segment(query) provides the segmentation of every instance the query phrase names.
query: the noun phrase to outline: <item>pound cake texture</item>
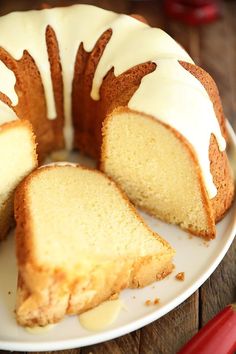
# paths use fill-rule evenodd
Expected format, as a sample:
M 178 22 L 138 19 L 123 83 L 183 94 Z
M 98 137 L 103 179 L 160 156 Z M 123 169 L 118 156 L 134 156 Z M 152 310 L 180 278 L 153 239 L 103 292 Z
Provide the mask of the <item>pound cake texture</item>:
M 114 179 L 135 205 L 166 222 L 176 224 L 191 233 L 208 239 L 214 238 L 216 233 L 215 223 L 223 217 L 225 212 L 231 205 L 234 193 L 233 176 L 225 153 L 220 153 L 214 138 L 212 136 L 210 149 L 211 169 L 217 189 L 217 194 L 215 198 L 209 199 L 194 151 L 186 139 L 178 134 L 170 127 L 155 119 L 122 109 L 116 111 L 105 120 L 103 129 L 104 139 L 100 169 Z
M 17 190 L 15 197 L 15 212 L 17 224 L 16 233 L 16 243 L 19 272 L 17 305 L 16 312 L 17 321 L 24 326 L 42 326 L 59 321 L 66 314 L 78 314 L 95 306 L 126 288 L 142 287 L 165 276 L 170 273 L 173 267 L 172 262 L 174 251 L 169 244 L 158 235 L 149 229 L 128 200 L 113 181 L 98 171 L 76 166 L 48 166 L 36 170 L 21 183 Z
M 35 149 L 35 138 L 30 123 L 26 121 L 13 121 L 0 125 L 0 151 L 5 152 L 0 154 L 0 230 L 0 240 L 2 240 L 6 235 L 13 223 L 13 197 L 14 191 L 17 186 L 31 171 L 37 167 L 37 157 Z
M 118 176 L 113 167 L 109 170 L 104 163 L 104 171 L 114 178 L 124 188 L 135 203 L 169 222 L 174 222 L 194 233 L 209 238 L 215 237 L 215 222 L 221 218 L 228 209 L 233 199 L 233 179 L 225 151 L 226 145 L 225 120 L 217 89 L 214 82 L 206 72 L 197 66 L 183 48 L 161 29 L 153 28 L 130 16 L 115 13 L 87 5 L 76 5 L 67 7 L 24 12 L 16 12 L 0 17 L 0 122 L 4 123 L 5 111 L 10 109 L 12 117 L 21 124 L 23 118 L 30 121 L 36 136 L 37 150 L 40 161 L 54 150 L 65 148 L 69 149 L 75 148 L 90 156 L 100 160 L 102 139 L 101 128 L 105 118 L 114 116 L 114 121 L 118 111 L 123 110 L 139 120 L 149 122 L 151 118 L 156 120 L 155 129 L 164 129 L 167 125 L 180 143 L 185 156 L 191 153 L 192 157 L 189 164 L 193 187 L 182 173 L 183 182 L 190 186 L 189 194 L 197 195 L 197 209 L 201 209 L 199 213 L 191 208 L 192 203 L 186 198 L 189 209 L 182 205 L 183 198 L 176 204 L 176 208 L 185 210 L 177 215 L 173 214 L 165 199 L 171 199 L 172 193 L 166 194 L 159 190 L 158 184 L 149 188 L 160 198 L 149 197 L 150 191 L 145 191 L 140 184 L 140 192 L 145 195 L 139 203 L 140 195 L 134 195 L 140 180 L 147 180 L 147 170 L 158 180 L 158 176 L 152 168 L 159 165 L 149 159 L 149 163 L 143 176 L 132 171 L 130 178 L 134 183 L 127 188 L 127 175 Z M 118 150 L 127 142 L 126 129 L 124 135 L 115 143 Z M 164 175 L 175 184 L 174 175 L 169 175 L 170 170 L 161 163 Z M 175 151 L 174 136 L 171 144 L 174 150 L 165 157 L 174 159 Z M 109 160 L 113 166 L 116 152 L 112 150 Z M 133 166 L 132 162 L 126 161 L 128 171 Z M 108 150 L 111 139 L 105 136 Z M 200 225 L 192 224 L 200 216 Z M 191 220 L 185 218 L 185 214 L 192 214 Z M 5 149 L 1 149 L 0 156 L 4 155 Z M 117 162 L 118 170 L 121 162 L 118 158 Z M 102 163 L 106 160 L 106 156 L 102 156 Z M 178 171 L 182 168 L 179 162 Z M 107 131 L 111 138 L 109 127 Z M 171 184 L 167 183 L 165 189 Z

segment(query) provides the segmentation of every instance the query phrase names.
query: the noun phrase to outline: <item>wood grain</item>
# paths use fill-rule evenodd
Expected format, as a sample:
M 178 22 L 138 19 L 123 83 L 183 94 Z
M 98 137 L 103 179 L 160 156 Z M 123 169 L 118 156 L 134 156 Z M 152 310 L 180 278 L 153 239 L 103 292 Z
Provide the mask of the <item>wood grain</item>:
M 235 36 L 236 26 L 235 18 L 236 10 L 236 2 L 228 2 L 223 4 L 223 15 L 221 19 L 210 26 L 202 27 L 200 40 L 201 66 L 212 75 L 218 86 L 225 113 L 232 125 L 236 128 L 236 40 Z M 218 312 L 228 304 L 236 301 L 236 239 L 222 262 L 216 270 L 200 289 L 200 326 L 205 324 Z
M 204 325 L 221 310 L 227 305 L 236 301 L 236 239 L 235 240 L 221 263 L 216 270 L 212 275 L 204 284 L 200 289 L 200 326 Z
M 196 292 L 181 305 L 159 320 L 141 329 L 140 342 L 140 354 L 173 354 L 198 331 L 198 292 Z
M 228 4 L 224 6 L 224 15 L 226 31 L 226 40 L 228 43 L 228 52 L 226 53 L 227 59 L 229 63 L 229 69 L 230 67 L 229 74 L 230 88 L 229 93 L 231 100 L 230 108 L 228 108 L 226 103 L 225 110 L 230 121 L 233 127 L 236 132 L 236 34 L 236 23 L 235 19 L 236 15 L 236 1 L 226 3 Z
M 156 27 L 164 28 L 165 26 L 165 18 L 163 15 L 162 7 L 162 3 L 158 1 L 147 1 L 149 2 L 143 1 L 127 1 L 128 5 L 129 4 L 127 13 L 133 13 L 140 14 L 145 17 L 145 18 L 151 26 Z
M 98 344 L 94 346 L 90 346 L 85 348 L 82 348 L 81 353 L 82 354 L 126 354 L 130 353 L 135 354 L 139 353 L 139 345 L 140 335 L 139 331 L 136 331 L 132 333 L 121 337 L 114 340 L 108 341 L 104 343 Z
M 233 87 L 236 81 L 232 74 L 232 68 L 236 65 L 232 58 L 233 54 L 233 44 L 229 41 L 234 42 L 233 38 L 235 34 L 231 33 L 231 26 L 229 26 L 229 13 L 224 6 L 224 15 L 221 19 L 210 26 L 201 27 L 200 43 L 201 59 L 200 63 L 202 67 L 212 75 L 218 87 L 223 104 L 225 115 L 230 119 L 235 121 L 236 115 L 235 106 L 233 93 L 234 91 Z M 233 31 L 233 24 L 232 29 Z
M 46 351 L 42 353 L 46 354 L 81 354 L 81 349 L 77 348 L 78 349 L 70 349 L 58 351 Z M 43 352 L 34 352 L 34 354 L 40 354 Z

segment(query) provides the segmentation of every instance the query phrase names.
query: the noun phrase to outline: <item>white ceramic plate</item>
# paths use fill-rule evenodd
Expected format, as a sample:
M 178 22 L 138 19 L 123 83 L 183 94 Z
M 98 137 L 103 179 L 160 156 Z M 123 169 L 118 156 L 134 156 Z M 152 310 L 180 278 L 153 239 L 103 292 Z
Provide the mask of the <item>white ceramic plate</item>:
M 115 323 L 106 330 L 99 332 L 89 332 L 81 327 L 77 316 L 68 317 L 47 332 L 35 335 L 29 333 L 15 323 L 14 312 L 16 280 L 16 265 L 14 251 L 14 236 L 10 235 L 7 240 L 0 245 L 0 349 L 20 351 L 46 351 L 66 349 L 90 345 L 120 336 L 142 327 L 168 313 L 196 291 L 215 269 L 222 259 L 230 246 L 236 232 L 236 201 L 225 217 L 217 226 L 217 235 L 216 239 L 208 243 L 196 237 L 191 237 L 177 227 L 165 224 L 143 213 L 144 218 L 151 228 L 165 237 L 176 248 L 176 255 L 174 261 L 176 268 L 174 272 L 162 281 L 153 284 L 143 289 L 135 290 L 126 290 L 121 293 L 121 298 L 124 305 Z M 231 139 L 230 148 L 230 155 L 235 160 L 231 163 L 236 167 L 236 139 L 231 127 L 228 127 Z M 160 300 L 160 304 L 151 306 L 144 305 L 147 299 L 154 300 L 157 296 Z M 175 275 L 180 271 L 185 271 L 185 281 L 181 282 L 175 279 Z

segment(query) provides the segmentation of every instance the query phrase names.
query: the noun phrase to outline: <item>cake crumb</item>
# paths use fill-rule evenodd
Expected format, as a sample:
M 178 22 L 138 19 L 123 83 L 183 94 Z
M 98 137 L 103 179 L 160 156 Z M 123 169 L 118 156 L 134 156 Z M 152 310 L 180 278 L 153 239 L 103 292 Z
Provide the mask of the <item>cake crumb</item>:
M 192 234 L 188 234 L 188 238 L 191 239 L 193 238 L 193 235 Z
M 136 299 L 136 296 L 133 296 L 133 299 Z
M 180 281 L 184 281 L 185 279 L 185 273 L 183 272 L 179 272 L 175 277 L 176 279 Z
M 8 291 L 8 295 L 11 295 L 11 291 Z
M 147 306 L 156 305 L 160 303 L 160 299 L 158 298 L 153 299 L 155 300 L 149 300 L 151 299 L 146 300 L 145 305 Z

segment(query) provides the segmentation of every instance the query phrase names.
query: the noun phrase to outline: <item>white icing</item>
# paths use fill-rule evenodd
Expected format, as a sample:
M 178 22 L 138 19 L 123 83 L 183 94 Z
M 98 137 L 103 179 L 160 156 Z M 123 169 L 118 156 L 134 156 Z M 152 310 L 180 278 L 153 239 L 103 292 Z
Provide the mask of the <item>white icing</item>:
M 92 331 L 99 331 L 103 330 L 109 326 L 115 321 L 119 314 L 122 307 L 122 303 L 120 299 L 116 299 L 118 300 L 114 300 L 106 301 L 94 308 L 80 315 L 79 318 L 81 324 L 84 328 L 89 330 Z
M 116 77 L 136 65 L 150 61 L 154 61 L 158 58 L 175 58 L 193 63 L 193 61 L 180 45 L 175 42 L 169 35 L 160 29 L 156 28 L 152 28 L 147 25 L 128 16 L 124 15 L 120 15 L 110 26 L 112 30 L 112 36 L 105 49 L 94 76 L 93 85 L 91 95 L 93 99 L 98 100 L 99 98 L 99 89 L 106 74 L 114 66 L 114 73 Z
M 16 106 L 18 102 L 18 97 L 16 93 L 14 88 L 16 81 L 16 79 L 14 73 L 9 69 L 7 67 L 1 60 L 0 63 L 0 71 L 1 75 L 0 84 L 0 92 L 4 93 L 7 97 L 8 96 L 11 101 L 13 106 Z
M 0 23 L 0 45 L 12 55 L 15 59 L 19 59 L 23 56 L 23 51 L 27 50 L 34 59 L 40 72 L 44 88 L 47 105 L 48 117 L 50 119 L 56 118 L 56 111 L 52 83 L 45 36 L 46 29 L 49 24 L 55 32 L 58 41 L 62 70 L 64 90 L 64 107 L 66 124 L 64 130 L 67 138 L 66 145 L 70 150 L 73 133 L 71 121 L 71 100 L 72 82 L 74 74 L 74 65 L 78 48 L 82 41 L 86 51 L 91 51 L 96 43 L 97 40 L 108 27 L 112 20 L 118 16 L 117 14 L 88 5 L 75 5 L 69 7 L 48 9 L 37 11 L 17 12 L 11 13 L 1 18 Z M 2 72 L 0 67 L 0 76 L 1 78 Z M 13 32 L 12 28 L 16 29 Z
M 0 100 L 0 125 L 4 123 L 11 122 L 9 121 L 17 120 L 18 118 L 14 111 L 6 104 Z
M 22 57 L 24 50 L 27 50 L 35 60 L 41 75 L 47 101 L 48 115 L 49 118 L 55 118 L 56 114 L 53 93 L 49 64 L 45 39 L 45 32 L 48 22 L 47 16 L 41 15 L 36 11 L 29 11 L 31 12 L 11 13 L 2 17 L 0 21 L 0 45 L 16 59 L 18 60 Z M 0 78 L 2 74 L 2 71 L 0 71 Z
M 212 102 L 209 98 L 207 92 L 199 81 L 179 64 L 177 60 L 174 59 L 156 60 L 157 69 L 153 72 L 143 78 L 139 91 L 138 89 L 129 102 L 129 108 L 139 111 L 142 111 L 164 122 L 179 131 L 193 146 L 197 155 L 208 193 L 210 198 L 213 198 L 217 193 L 210 170 L 210 165 L 208 152 L 211 134 L 214 134 L 218 143 L 220 151 L 225 150 L 226 146 L 225 140 L 222 136 L 218 122 L 216 118 Z
M 58 42 L 62 71 L 64 90 L 64 105 L 65 115 L 64 134 L 67 148 L 72 149 L 73 128 L 71 122 L 71 102 L 72 82 L 74 74 L 74 65 L 78 48 L 82 42 L 87 53 L 93 49 L 99 37 L 108 29 L 112 29 L 112 36 L 105 49 L 94 75 L 91 97 L 95 100 L 99 99 L 99 91 L 102 81 L 109 69 L 114 68 L 114 75 L 119 75 L 135 65 L 149 61 L 159 64 L 155 71 L 144 77 L 139 88 L 129 102 L 129 107 L 138 111 L 147 113 L 175 127 L 193 146 L 198 158 L 209 195 L 211 198 L 217 193 L 210 173 L 208 153 L 209 141 L 211 133 L 215 134 L 221 151 L 225 148 L 225 142 L 221 134 L 218 122 L 213 111 L 212 105 L 206 91 L 199 81 L 178 64 L 178 60 L 194 63 L 184 49 L 162 30 L 153 28 L 141 22 L 126 15 L 121 15 L 88 5 L 75 5 L 70 7 L 49 9 L 39 11 L 15 12 L 0 18 L 0 45 L 16 59 L 20 59 L 24 50 L 28 51 L 34 59 L 40 72 L 44 88 L 49 119 L 56 118 L 56 111 L 45 36 L 45 31 L 49 24 L 55 32 Z M 4 92 L 11 99 L 13 104 L 17 103 L 16 94 L 14 90 L 15 78 L 4 65 L 0 65 L 0 77 L 9 77 L 8 84 L 0 86 L 0 91 Z

